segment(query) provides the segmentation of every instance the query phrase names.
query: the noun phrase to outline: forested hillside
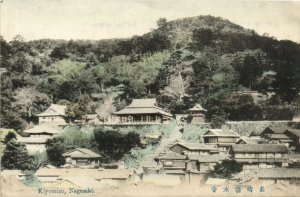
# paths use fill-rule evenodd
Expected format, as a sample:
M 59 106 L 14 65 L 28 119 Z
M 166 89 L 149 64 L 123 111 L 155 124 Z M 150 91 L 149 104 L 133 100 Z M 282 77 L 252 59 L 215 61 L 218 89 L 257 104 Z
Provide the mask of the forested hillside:
M 300 71 L 300 44 L 287 40 L 279 41 L 275 38 L 267 35 L 260 36 L 252 30 L 245 29 L 226 20 L 210 16 L 201 16 L 181 19 L 169 22 L 162 18 L 157 21 L 157 27 L 148 33 L 141 36 L 136 36 L 126 39 L 115 39 L 94 41 L 86 40 L 55 40 L 45 39 L 26 42 L 21 36 L 16 36 L 12 41 L 8 42 L 1 37 L 1 127 L 20 129 L 24 129 L 28 122 L 37 120 L 34 115 L 43 111 L 52 103 L 59 103 L 68 105 L 67 114 L 71 117 L 71 121 L 79 118 L 85 113 L 98 113 L 103 116 L 122 108 L 134 98 L 157 98 L 161 106 L 173 113 L 185 113 L 189 107 L 198 102 L 208 110 L 207 119 L 252 120 L 258 120 L 267 119 L 271 120 L 291 118 L 294 113 L 299 113 Z M 257 101 L 250 95 L 238 95 L 232 93 L 243 90 L 256 90 L 268 96 L 263 97 Z

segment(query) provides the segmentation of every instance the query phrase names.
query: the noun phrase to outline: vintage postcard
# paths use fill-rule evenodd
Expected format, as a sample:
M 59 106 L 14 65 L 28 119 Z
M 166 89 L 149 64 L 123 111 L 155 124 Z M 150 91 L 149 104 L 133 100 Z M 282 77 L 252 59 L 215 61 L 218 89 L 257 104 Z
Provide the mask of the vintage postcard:
M 90 197 L 125 196 L 147 197 L 198 196 L 299 196 L 300 188 L 300 1 L 287 1 L 197 0 L 0 0 L 0 145 L 1 171 L 0 197 L 53 197 L 76 196 Z

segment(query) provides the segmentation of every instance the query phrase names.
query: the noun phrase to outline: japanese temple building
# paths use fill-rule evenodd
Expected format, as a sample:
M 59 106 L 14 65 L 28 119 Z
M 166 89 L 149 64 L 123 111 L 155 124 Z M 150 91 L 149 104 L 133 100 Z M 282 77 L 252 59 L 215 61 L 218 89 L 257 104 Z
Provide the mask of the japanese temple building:
M 161 109 L 163 108 L 158 107 L 156 100 L 157 99 L 133 99 L 131 104 L 127 106 L 122 110 L 114 113 L 115 115 L 119 117 L 120 124 L 121 123 L 143 123 L 141 124 L 148 123 L 155 123 L 153 124 L 165 123 L 169 122 L 172 118 L 172 114 L 166 112 Z
M 200 104 L 196 104 L 194 107 L 189 109 L 191 118 L 191 123 L 195 124 L 200 123 L 204 123 L 205 121 L 205 114 L 207 111 L 207 110 L 203 108 Z

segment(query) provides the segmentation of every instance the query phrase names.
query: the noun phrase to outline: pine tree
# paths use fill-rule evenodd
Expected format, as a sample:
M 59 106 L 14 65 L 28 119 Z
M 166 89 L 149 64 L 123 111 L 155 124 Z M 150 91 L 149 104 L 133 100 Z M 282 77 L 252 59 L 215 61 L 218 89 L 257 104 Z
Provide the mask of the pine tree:
M 28 152 L 25 146 L 25 145 L 19 143 L 15 140 L 10 140 L 7 144 L 5 148 L 4 153 L 1 160 L 1 164 L 3 168 L 8 169 L 14 169 L 25 170 L 30 168 L 32 158 L 28 155 Z

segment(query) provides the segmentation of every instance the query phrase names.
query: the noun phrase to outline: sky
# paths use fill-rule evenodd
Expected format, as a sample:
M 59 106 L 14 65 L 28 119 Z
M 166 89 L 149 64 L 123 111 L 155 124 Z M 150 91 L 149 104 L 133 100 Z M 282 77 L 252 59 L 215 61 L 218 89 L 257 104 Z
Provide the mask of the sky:
M 26 41 L 46 38 L 57 39 L 92 39 L 123 38 L 130 37 L 134 35 L 141 35 L 156 27 L 156 22 L 160 17 L 164 17 L 168 20 L 172 20 L 187 17 L 203 15 L 210 15 L 223 18 L 249 29 L 253 29 L 261 35 L 266 33 L 279 39 L 289 39 L 294 41 L 300 43 L 300 1 L 264 1 L 212 0 L 208 1 L 202 0 L 2 0 L 0 14 L 0 34 L 8 41 L 18 34 L 24 37 Z

